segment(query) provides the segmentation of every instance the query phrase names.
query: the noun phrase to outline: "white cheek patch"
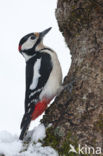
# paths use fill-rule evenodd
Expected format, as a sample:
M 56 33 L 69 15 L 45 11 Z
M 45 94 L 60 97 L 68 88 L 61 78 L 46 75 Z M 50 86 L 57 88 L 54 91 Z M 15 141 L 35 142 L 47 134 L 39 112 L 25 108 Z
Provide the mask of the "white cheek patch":
M 40 75 L 41 76 L 39 72 L 41 65 L 41 59 L 37 59 L 36 63 L 34 64 L 33 73 L 33 77 L 32 82 L 30 86 L 30 89 L 33 90 L 37 87 L 39 79 Z
M 26 42 L 24 42 L 23 46 L 22 44 L 21 50 L 27 50 L 33 48 L 33 47 L 35 44 L 38 38 L 34 39 L 36 40 L 31 40 L 29 37 Z

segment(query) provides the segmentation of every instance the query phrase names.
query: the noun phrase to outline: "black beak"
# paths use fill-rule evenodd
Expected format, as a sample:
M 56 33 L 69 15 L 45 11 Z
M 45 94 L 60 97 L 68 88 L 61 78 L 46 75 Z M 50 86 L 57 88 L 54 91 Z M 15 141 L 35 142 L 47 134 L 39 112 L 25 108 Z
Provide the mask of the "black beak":
M 50 31 L 52 27 L 49 28 L 40 33 L 40 38 L 42 38 Z

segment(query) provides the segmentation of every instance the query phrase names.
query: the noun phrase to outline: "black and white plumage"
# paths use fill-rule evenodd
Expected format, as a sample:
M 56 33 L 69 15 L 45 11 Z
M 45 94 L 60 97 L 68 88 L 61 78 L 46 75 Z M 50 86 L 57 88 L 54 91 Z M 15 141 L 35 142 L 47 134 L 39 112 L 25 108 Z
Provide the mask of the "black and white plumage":
M 22 132 L 21 133 L 20 138 L 22 141 L 30 124 L 31 120 L 33 120 L 35 119 L 44 112 L 46 108 L 48 103 L 52 100 L 54 96 L 56 96 L 59 91 L 61 90 L 62 86 L 62 73 L 59 61 L 58 60 L 56 53 L 51 49 L 47 47 L 44 46 L 42 40 L 43 42 L 43 37 L 48 33 L 51 28 L 50 28 L 40 33 L 31 33 L 23 37 L 20 41 L 19 46 L 19 50 L 20 52 L 24 57 L 26 61 L 26 83 L 25 102 L 25 113 L 22 120 L 21 125 Z

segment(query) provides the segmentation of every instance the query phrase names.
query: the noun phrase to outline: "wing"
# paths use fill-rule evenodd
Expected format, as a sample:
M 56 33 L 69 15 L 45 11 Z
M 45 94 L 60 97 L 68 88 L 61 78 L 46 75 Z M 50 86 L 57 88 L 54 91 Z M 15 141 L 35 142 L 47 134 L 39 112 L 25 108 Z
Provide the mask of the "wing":
M 23 127 L 24 121 L 24 120 L 26 121 L 32 114 L 34 110 L 35 106 L 35 105 L 39 100 L 39 96 L 43 89 L 47 81 L 52 70 L 52 65 L 51 56 L 48 54 L 43 52 L 42 54 L 37 57 L 36 56 L 27 62 L 26 67 L 26 86 L 25 103 L 25 114 L 22 121 L 21 126 L 22 127 Z

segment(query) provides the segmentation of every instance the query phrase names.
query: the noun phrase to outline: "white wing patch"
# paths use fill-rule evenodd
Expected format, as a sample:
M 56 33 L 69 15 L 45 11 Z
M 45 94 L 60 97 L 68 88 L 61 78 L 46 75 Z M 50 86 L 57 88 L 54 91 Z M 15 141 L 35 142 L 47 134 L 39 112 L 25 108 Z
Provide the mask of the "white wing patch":
M 34 64 L 33 75 L 32 84 L 31 82 L 30 89 L 33 90 L 37 87 L 37 86 L 40 75 L 41 76 L 39 72 L 41 64 L 41 59 L 37 59 L 36 63 Z
M 29 97 L 30 98 L 43 89 L 41 88 L 37 90 L 30 94 Z

